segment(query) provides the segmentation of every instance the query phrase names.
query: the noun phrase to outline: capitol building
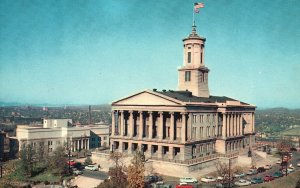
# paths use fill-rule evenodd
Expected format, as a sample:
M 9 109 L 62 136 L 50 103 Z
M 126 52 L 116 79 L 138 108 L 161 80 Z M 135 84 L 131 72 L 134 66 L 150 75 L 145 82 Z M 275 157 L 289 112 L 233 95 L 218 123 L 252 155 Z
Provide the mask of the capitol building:
M 117 151 L 131 155 L 137 150 L 143 151 L 146 158 L 151 159 L 157 162 L 161 161 L 165 161 L 183 164 L 190 164 L 197 163 L 198 158 L 213 156 L 227 156 L 227 154 L 235 153 L 244 148 L 248 150 L 255 141 L 255 119 L 254 115 L 256 106 L 231 98 L 224 96 L 214 96 L 210 94 L 209 87 L 209 70 L 205 63 L 205 45 L 206 39 L 199 35 L 196 30 L 196 26 L 193 24 L 191 33 L 187 37 L 183 39 L 183 64 L 178 70 L 178 86 L 177 90 L 165 90 L 159 91 L 155 89 L 143 91 L 116 101 L 112 103 L 112 124 L 110 142 L 111 150 Z

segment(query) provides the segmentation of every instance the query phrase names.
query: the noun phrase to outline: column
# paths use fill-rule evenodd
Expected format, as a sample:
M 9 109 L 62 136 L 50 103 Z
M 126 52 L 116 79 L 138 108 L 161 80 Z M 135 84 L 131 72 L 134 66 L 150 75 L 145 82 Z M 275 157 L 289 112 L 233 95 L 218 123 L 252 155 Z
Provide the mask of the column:
M 226 126 L 227 132 L 226 133 L 226 137 L 230 137 L 230 114 L 227 114 L 226 122 Z
M 240 134 L 243 135 L 243 117 L 241 113 L 240 116 Z
M 152 139 L 153 137 L 153 114 L 150 110 L 148 113 L 149 113 L 149 139 Z
M 113 109 L 112 114 L 112 119 L 111 132 L 111 136 L 114 136 L 115 134 L 115 112 Z
M 222 127 L 222 131 L 221 132 L 222 138 L 226 138 L 227 132 L 226 116 L 226 114 L 224 113 L 222 113 L 223 117 Z
M 143 112 L 141 111 L 139 111 L 139 139 L 142 139 L 143 135 Z
M 256 114 L 252 113 L 252 132 L 255 132 L 255 115 Z
M 134 129 L 133 125 L 134 127 L 133 120 L 133 111 L 129 111 L 129 129 L 128 127 L 129 131 L 129 137 L 132 138 L 134 134 Z
M 180 113 L 182 114 L 182 118 L 181 131 L 181 142 L 184 143 L 185 143 L 186 139 L 186 113 Z
M 229 129 L 229 135 L 232 136 L 233 136 L 233 116 L 234 115 L 230 114 L 230 118 Z
M 187 124 L 187 132 L 188 140 L 192 140 L 192 113 L 188 113 L 189 118 Z
M 76 150 L 79 150 L 79 141 L 77 140 L 75 140 L 76 144 Z
M 233 117 L 233 136 L 236 136 L 236 115 L 234 112 Z
M 159 121 L 159 129 L 158 133 L 159 135 L 158 136 L 161 141 L 163 138 L 163 112 L 159 112 L 160 116 Z
M 124 136 L 124 111 L 122 111 L 124 110 L 120 111 L 121 115 L 120 122 L 121 120 L 120 125 L 120 135 L 123 136 Z
M 170 115 L 171 115 L 170 124 L 170 141 L 174 141 L 174 112 L 171 112 Z

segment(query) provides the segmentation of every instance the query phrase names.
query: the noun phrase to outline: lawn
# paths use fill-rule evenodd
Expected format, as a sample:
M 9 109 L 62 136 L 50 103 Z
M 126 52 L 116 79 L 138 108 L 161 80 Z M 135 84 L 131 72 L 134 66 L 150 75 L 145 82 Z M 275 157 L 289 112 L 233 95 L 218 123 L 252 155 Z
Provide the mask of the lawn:
M 286 178 L 285 176 L 281 178 L 276 179 L 270 182 L 262 183 L 264 184 L 254 185 L 249 186 L 247 187 L 264 188 L 295 188 L 298 180 L 300 179 L 300 171 L 296 171 L 296 172 L 289 174 Z

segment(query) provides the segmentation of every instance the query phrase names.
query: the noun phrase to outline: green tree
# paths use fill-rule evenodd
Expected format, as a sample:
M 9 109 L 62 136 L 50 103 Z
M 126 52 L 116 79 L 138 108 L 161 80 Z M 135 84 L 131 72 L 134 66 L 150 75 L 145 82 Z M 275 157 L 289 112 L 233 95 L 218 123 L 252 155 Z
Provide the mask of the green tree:
M 24 174 L 25 175 L 30 177 L 32 176 L 33 166 L 33 157 L 35 153 L 31 144 L 26 144 L 28 145 L 23 145 L 21 149 L 19 154 L 20 154 L 21 165 L 21 169 L 20 169 Z
M 93 162 L 91 158 L 92 157 L 87 157 L 85 160 L 84 164 L 87 165 L 93 164 Z
M 137 151 L 135 155 L 134 155 L 130 165 L 128 167 L 127 172 L 128 176 L 128 180 L 129 188 L 141 188 L 145 187 L 144 182 L 145 165 L 144 164 L 144 155 L 139 151 Z
M 48 157 L 48 164 L 49 168 L 54 174 L 58 175 L 62 175 L 64 172 L 68 167 L 67 163 L 67 159 L 64 156 L 65 152 L 65 148 L 61 146 L 58 146 L 51 156 Z

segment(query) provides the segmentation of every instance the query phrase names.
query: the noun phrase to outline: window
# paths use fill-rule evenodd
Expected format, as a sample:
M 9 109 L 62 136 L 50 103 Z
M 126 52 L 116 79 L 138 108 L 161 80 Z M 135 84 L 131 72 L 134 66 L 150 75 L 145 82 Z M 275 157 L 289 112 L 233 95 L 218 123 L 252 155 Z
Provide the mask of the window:
M 191 71 L 186 71 L 185 74 L 185 80 L 186 82 L 191 81 Z
M 191 63 L 191 52 L 188 52 L 188 63 Z
M 52 141 L 48 141 L 48 145 L 52 145 Z
M 193 115 L 193 123 L 197 123 L 197 115 Z
M 104 136 L 104 140 L 108 139 L 107 138 L 107 136 Z

